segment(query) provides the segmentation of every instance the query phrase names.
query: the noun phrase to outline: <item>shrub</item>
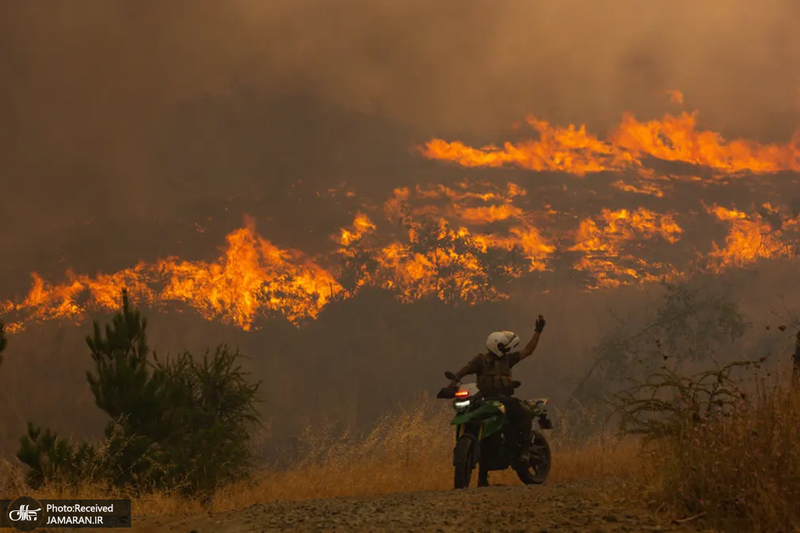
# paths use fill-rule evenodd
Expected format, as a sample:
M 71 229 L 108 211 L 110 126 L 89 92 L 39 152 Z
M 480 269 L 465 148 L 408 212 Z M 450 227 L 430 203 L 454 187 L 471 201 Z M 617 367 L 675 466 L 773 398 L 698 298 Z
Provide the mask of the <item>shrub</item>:
M 708 370 L 689 376 L 682 376 L 675 370 L 665 366 L 645 379 L 613 395 L 611 401 L 620 416 L 620 431 L 624 434 L 636 434 L 644 436 L 646 441 L 667 437 L 679 438 L 688 430 L 711 419 L 730 414 L 747 396 L 737 380 L 731 377 L 733 371 L 740 368 L 758 367 L 766 358 L 755 361 L 736 361 L 719 368 Z
M 705 513 L 714 524 L 724 530 L 772 531 L 795 531 L 800 525 L 800 445 L 800 394 L 787 394 L 780 388 L 761 391 L 754 399 L 742 400 L 727 416 L 713 418 L 688 429 L 662 449 L 660 464 L 663 477 L 660 489 L 662 500 L 673 508 L 688 514 Z
M 212 355 L 208 350 L 198 362 L 188 351 L 163 363 L 157 361 L 157 376 L 166 384 L 161 393 L 163 404 L 159 443 L 163 452 L 166 478 L 173 484 L 191 492 L 212 490 L 219 485 L 245 476 L 253 462 L 249 445 L 252 426 L 258 422 L 254 404 L 258 384 L 252 385 L 247 382 L 246 375 L 236 364 L 239 353 L 221 344 Z
M 658 473 L 655 489 L 657 499 L 677 513 L 702 517 L 721 530 L 791 531 L 800 526 L 800 476 L 800 393 L 772 385 L 756 374 L 752 387 L 735 371 L 745 369 L 758 370 L 767 357 L 754 361 L 738 361 L 688 376 L 666 366 L 614 395 L 611 402 L 620 416 L 622 433 L 643 435 Z
M 86 468 L 96 455 L 94 449 L 90 444 L 86 443 L 75 445 L 47 429 L 36 427 L 29 421 L 26 435 L 21 440 L 21 447 L 16 457 L 29 466 L 26 476 L 27 484 L 33 488 L 38 488 L 48 481 L 58 485 L 67 484 L 74 485 L 91 477 L 89 473 L 94 471 Z
M 249 443 L 251 426 L 258 423 L 255 406 L 258 383 L 250 384 L 238 364 L 241 354 L 225 345 L 218 346 L 214 352 L 207 351 L 199 361 L 187 352 L 161 361 L 154 352 L 151 362 L 146 335 L 147 321 L 130 305 L 126 291 L 122 292 L 122 308 L 102 332 L 99 323 L 94 322 L 94 334 L 86 338 L 95 367 L 86 375 L 97 406 L 111 417 L 100 452 L 88 444 L 74 445 L 52 433 L 29 424 L 28 434 L 22 437 L 18 458 L 29 466 L 27 482 L 35 487 L 45 482 L 68 483 L 98 479 L 117 486 L 131 486 L 138 489 L 168 488 L 185 493 L 208 492 L 223 484 L 245 476 L 251 465 Z
M 667 364 L 677 369 L 715 359 L 717 354 L 728 354 L 735 342 L 743 336 L 749 325 L 740 312 L 738 304 L 722 291 L 688 284 L 677 285 L 664 283 L 665 290 L 657 306 L 644 308 L 628 322 L 618 317 L 616 327 L 611 330 L 593 350 L 594 363 L 573 393 L 572 397 L 585 403 L 600 405 L 603 399 L 616 392 L 627 383 L 643 381 Z

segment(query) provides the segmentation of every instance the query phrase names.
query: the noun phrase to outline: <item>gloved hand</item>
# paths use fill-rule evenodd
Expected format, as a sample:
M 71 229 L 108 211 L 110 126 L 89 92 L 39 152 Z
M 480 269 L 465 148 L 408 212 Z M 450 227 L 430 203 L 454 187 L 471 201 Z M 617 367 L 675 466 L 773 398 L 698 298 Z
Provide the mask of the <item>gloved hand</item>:
M 535 323 L 535 332 L 538 333 L 542 333 L 543 330 L 545 326 L 546 322 L 543 316 L 539 314 L 539 316 Z

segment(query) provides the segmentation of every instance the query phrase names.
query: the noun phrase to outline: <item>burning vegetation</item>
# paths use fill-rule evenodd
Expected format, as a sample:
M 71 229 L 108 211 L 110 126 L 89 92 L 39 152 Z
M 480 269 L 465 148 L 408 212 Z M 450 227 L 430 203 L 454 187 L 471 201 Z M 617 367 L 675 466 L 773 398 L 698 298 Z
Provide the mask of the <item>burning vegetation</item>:
M 341 196 L 354 203 L 349 210 L 354 222 L 338 230 L 331 228 L 328 250 L 313 254 L 280 247 L 258 234 L 255 220 L 246 216 L 243 226 L 230 232 L 217 260 L 203 261 L 169 257 L 107 274 L 87 275 L 68 271 L 63 281 L 48 281 L 33 272 L 31 288 L 25 296 L 0 301 L 0 314 L 12 334 L 29 322 L 55 319 L 84 320 L 88 312 L 115 309 L 116 294 L 124 286 L 136 300 L 157 307 L 177 303 L 190 307 L 208 319 L 221 319 L 248 331 L 261 318 L 282 317 L 296 324 L 315 318 L 330 301 L 352 297 L 368 286 L 391 291 L 403 302 L 432 297 L 456 305 L 507 298 L 509 281 L 529 277 L 547 282 L 549 276 L 568 274 L 588 290 L 683 277 L 698 271 L 717 272 L 753 264 L 762 259 L 794 259 L 800 239 L 800 211 L 785 204 L 785 193 L 773 192 L 769 200 L 748 196 L 748 206 L 720 200 L 714 189 L 708 202 L 697 193 L 751 179 L 793 180 L 776 174 L 800 170 L 800 134 L 785 144 L 767 145 L 744 139 L 726 141 L 720 134 L 699 128 L 696 113 L 683 113 L 644 123 L 627 114 L 605 141 L 580 126 L 556 127 L 530 116 L 527 121 L 540 138 L 475 149 L 457 141 L 431 140 L 419 149 L 426 158 L 457 163 L 464 167 L 515 167 L 540 173 L 517 172 L 508 180 L 498 171 L 449 183 L 398 187 L 380 201 L 360 199 L 352 190 Z M 578 180 L 561 175 L 556 186 L 544 181 L 531 187 L 529 176 L 546 178 L 549 172 L 573 174 Z M 694 206 L 678 208 L 676 186 L 688 186 Z M 676 91 L 669 95 L 675 104 L 682 104 L 682 95 Z M 711 231 L 724 231 L 723 237 L 709 238 Z M 602 176 L 612 176 L 603 190 Z
M 617 171 L 632 167 L 647 168 L 647 158 L 686 163 L 709 168 L 724 173 L 769 173 L 800 170 L 800 129 L 789 143 L 765 145 L 744 139 L 726 140 L 717 132 L 698 129 L 698 113 L 681 112 L 677 117 L 666 113 L 662 119 L 642 122 L 629 113 L 625 114 L 616 129 L 604 141 L 586 131 L 585 126 L 556 127 L 531 115 L 526 120 L 529 126 L 539 133 L 539 138 L 516 143 L 506 142 L 501 149 L 493 145 L 475 149 L 457 141 L 451 142 L 439 139 L 430 140 L 422 150 L 423 155 L 431 159 L 450 161 L 469 167 L 499 167 L 512 164 L 533 171 L 561 171 L 580 176 L 603 171 Z M 674 103 L 683 104 L 682 94 L 672 91 L 671 96 Z

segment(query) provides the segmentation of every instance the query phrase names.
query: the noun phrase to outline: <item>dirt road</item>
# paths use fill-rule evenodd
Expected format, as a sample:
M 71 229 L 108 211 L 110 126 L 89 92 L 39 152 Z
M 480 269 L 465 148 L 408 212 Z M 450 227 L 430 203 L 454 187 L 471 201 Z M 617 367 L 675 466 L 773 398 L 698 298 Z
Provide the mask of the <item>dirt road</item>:
M 688 527 L 671 524 L 666 518 L 658 519 L 651 513 L 639 508 L 634 508 L 614 495 L 613 488 L 606 483 L 581 481 L 547 484 L 540 486 L 506 486 L 476 489 L 387 494 L 356 498 L 341 498 L 257 504 L 245 509 L 200 516 L 134 518 L 134 531 L 206 532 L 297 531 L 484 531 L 574 531 L 578 532 L 635 531 L 681 531 Z

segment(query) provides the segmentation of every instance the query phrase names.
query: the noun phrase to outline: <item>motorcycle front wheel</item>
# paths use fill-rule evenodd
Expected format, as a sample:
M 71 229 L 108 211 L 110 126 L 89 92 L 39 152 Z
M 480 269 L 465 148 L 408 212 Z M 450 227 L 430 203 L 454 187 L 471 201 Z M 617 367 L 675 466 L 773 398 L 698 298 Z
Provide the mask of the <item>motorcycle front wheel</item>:
M 473 453 L 473 448 L 476 444 L 475 439 L 468 436 L 462 436 L 456 443 L 454 451 L 454 489 L 468 488 L 470 483 L 473 467 L 472 461 Z
M 516 472 L 520 480 L 526 484 L 541 484 L 545 482 L 549 474 L 551 463 L 551 453 L 549 444 L 543 434 L 538 431 L 534 431 L 531 446 L 529 451 L 530 457 L 529 465 L 527 469 L 519 468 Z

